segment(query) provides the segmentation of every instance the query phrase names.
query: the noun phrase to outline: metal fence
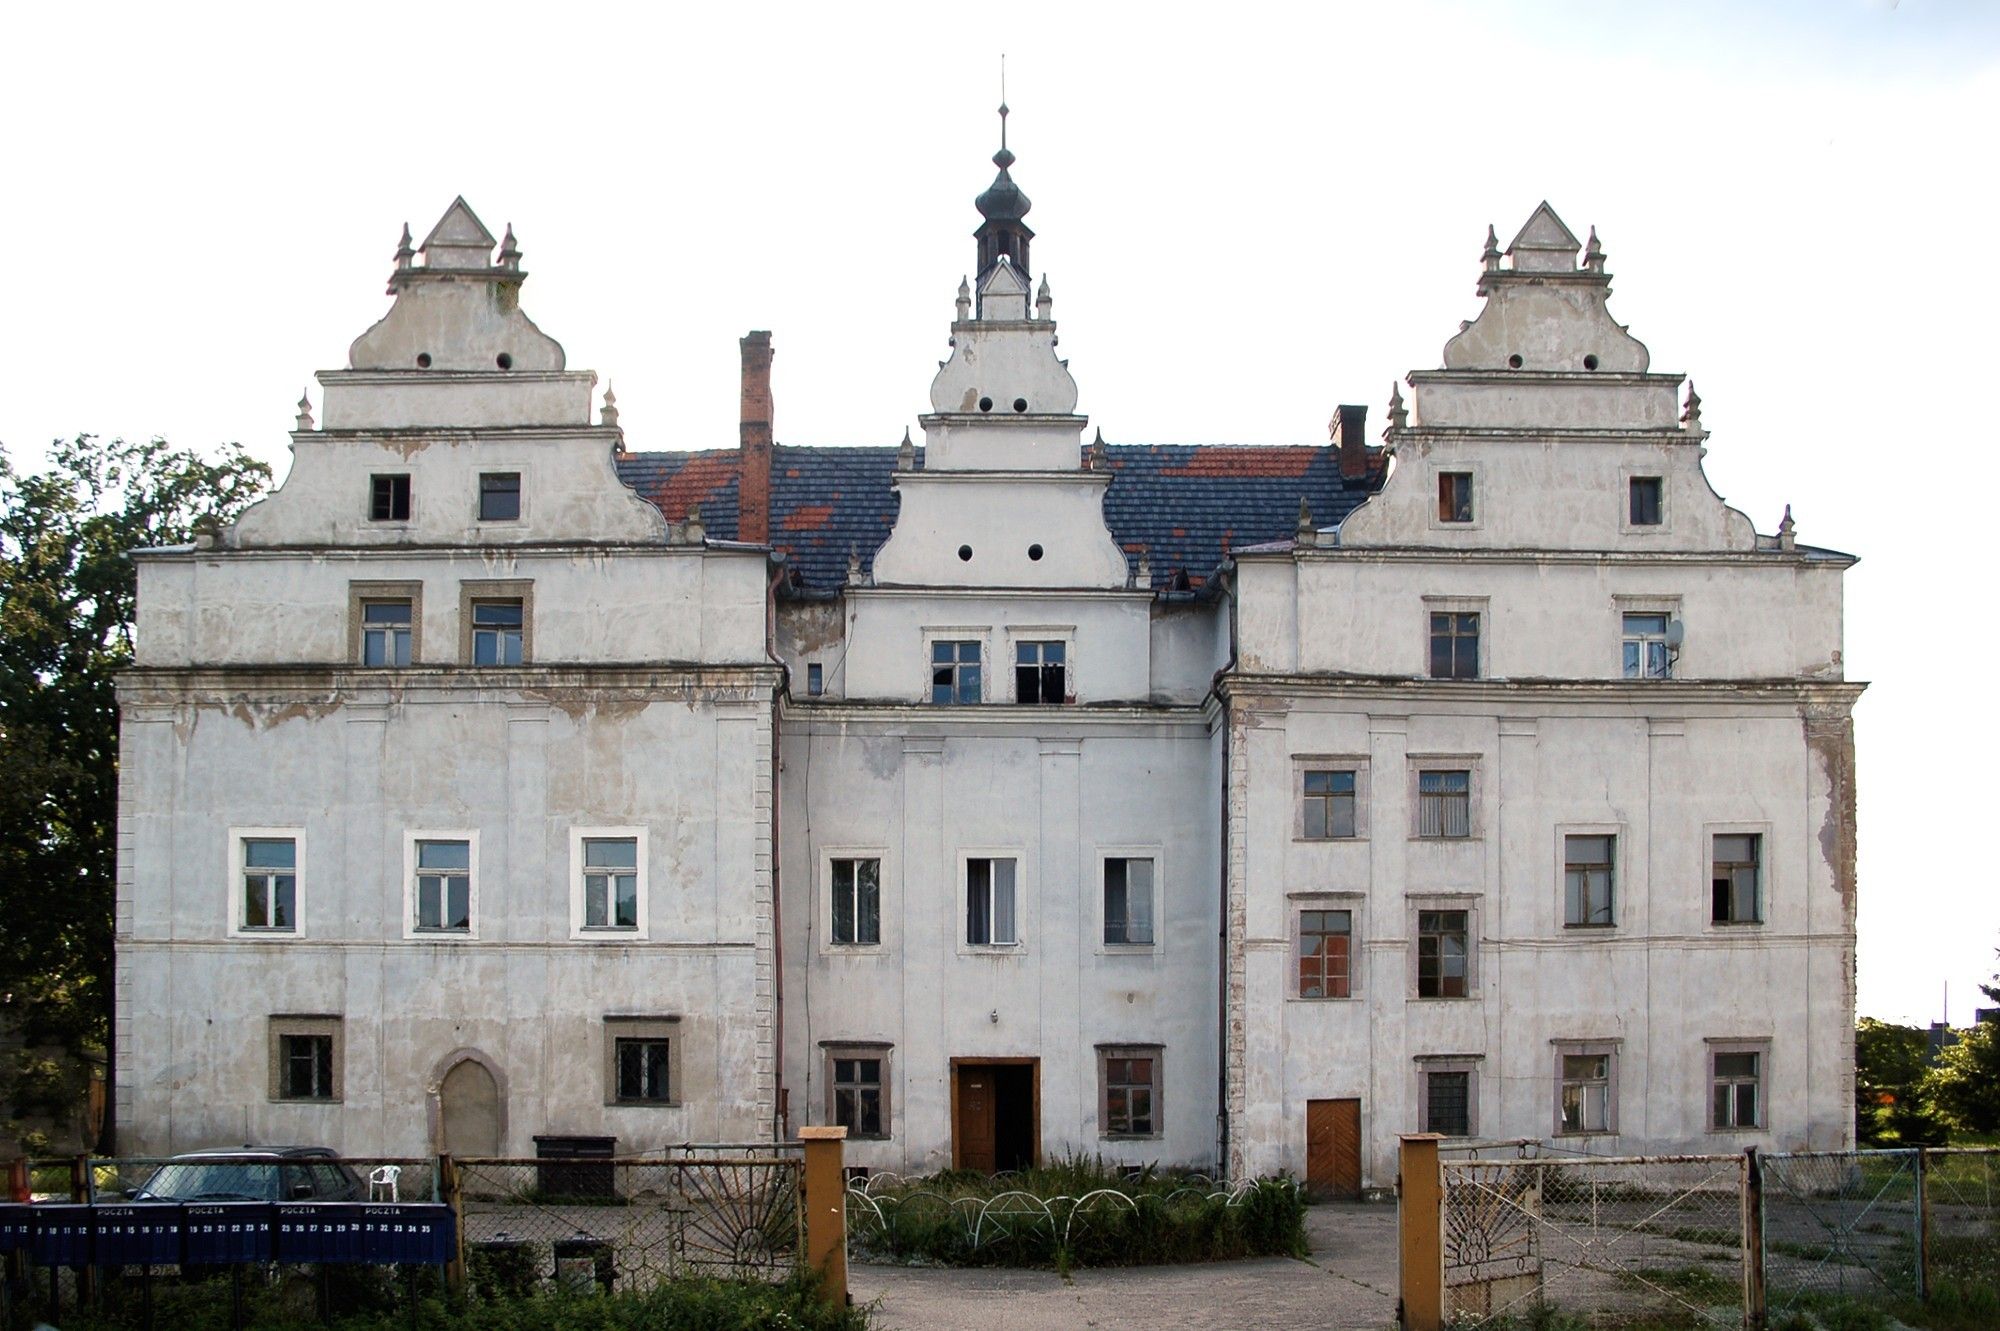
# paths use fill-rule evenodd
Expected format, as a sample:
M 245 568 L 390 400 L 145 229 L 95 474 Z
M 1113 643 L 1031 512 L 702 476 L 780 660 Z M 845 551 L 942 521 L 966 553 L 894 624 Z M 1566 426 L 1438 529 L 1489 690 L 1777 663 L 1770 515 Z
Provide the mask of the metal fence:
M 1610 1158 L 1554 1154 L 1532 1141 L 1466 1145 L 1438 1163 L 1443 1321 L 1467 1327 L 1507 1322 L 1546 1302 L 1606 1323 L 1651 1315 L 1699 1326 L 1755 1326 L 1849 1302 L 1881 1304 L 1926 1300 L 1948 1286 L 1956 1297 L 2000 1297 L 2000 1150 L 1988 1148 Z

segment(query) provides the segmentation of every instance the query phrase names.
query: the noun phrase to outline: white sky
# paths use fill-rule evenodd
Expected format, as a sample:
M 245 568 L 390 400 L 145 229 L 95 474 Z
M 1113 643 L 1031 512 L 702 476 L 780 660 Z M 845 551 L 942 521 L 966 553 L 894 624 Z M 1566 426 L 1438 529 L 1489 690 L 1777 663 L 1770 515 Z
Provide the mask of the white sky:
M 1802 539 L 1864 556 L 1848 578 L 1848 677 L 1874 682 L 1860 707 L 1861 1012 L 1908 1020 L 1971 1018 L 1975 982 L 1996 970 L 2000 898 L 1981 795 L 2000 729 L 1948 669 L 1992 670 L 2000 639 L 1979 584 L 1994 484 L 2000 5 L 1872 0 L 1740 4 L 1050 5 L 479 5 L 15 6 L 1 27 L 0 442 L 30 464 L 58 434 L 163 435 L 186 445 L 238 439 L 282 469 L 298 390 L 379 315 L 400 225 L 421 236 L 461 191 L 494 232 L 513 222 L 531 274 L 523 305 L 580 367 L 613 379 L 633 448 L 733 446 L 740 333 L 773 329 L 781 442 L 893 444 L 924 407 L 995 148 L 996 56 L 1007 52 L 1011 139 L 1082 404 L 1111 443 L 1316 443 L 1337 402 L 1366 402 L 1376 431 L 1392 378 L 1438 364 L 1443 341 L 1478 310 L 1473 288 L 1486 224 L 1507 240 L 1544 196 L 1577 232 L 1597 224 L 1616 280 L 1612 311 L 1652 348 L 1654 369 L 1692 372 L 1704 398 L 1711 480 L 1767 532 L 1791 502 Z

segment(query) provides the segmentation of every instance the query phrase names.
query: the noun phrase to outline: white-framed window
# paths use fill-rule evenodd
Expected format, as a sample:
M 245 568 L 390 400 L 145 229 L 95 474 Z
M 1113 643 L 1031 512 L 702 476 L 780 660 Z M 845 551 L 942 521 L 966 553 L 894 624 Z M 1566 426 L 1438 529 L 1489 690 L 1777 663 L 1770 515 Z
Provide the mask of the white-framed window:
M 1617 892 L 1616 869 L 1618 838 L 1614 830 L 1563 829 L 1558 833 L 1562 864 L 1564 927 L 1569 929 L 1610 928 L 1616 926 Z
M 1754 925 L 1764 922 L 1768 884 L 1766 880 L 1767 837 L 1762 826 L 1744 825 L 1709 828 L 1710 923 L 1717 926 Z
M 1671 677 L 1673 657 L 1668 638 L 1671 615 L 1663 611 L 1626 611 L 1622 614 L 1621 667 L 1623 677 L 1629 679 L 1666 679 Z
M 421 830 L 405 832 L 405 937 L 415 939 L 477 938 L 478 880 L 478 832 L 469 830 Z
M 1417 1101 L 1419 1130 L 1449 1137 L 1473 1137 L 1478 1131 L 1478 1071 L 1480 1060 L 1477 1055 L 1442 1055 L 1417 1057 Z
M 825 855 L 824 881 L 828 884 L 827 938 L 829 945 L 841 948 L 877 947 L 881 942 L 883 856 L 879 851 L 850 853 L 839 851 Z
M 571 937 L 578 939 L 630 940 L 647 938 L 649 923 L 649 878 L 648 833 L 645 827 L 621 826 L 570 829 Z
M 1618 1045 L 1616 1041 L 1558 1041 L 1553 1042 L 1556 1080 L 1555 1131 L 1558 1135 L 1608 1134 L 1617 1132 L 1617 1097 Z
M 1708 1119 L 1710 1131 L 1749 1131 L 1767 1127 L 1766 1095 L 1770 1042 L 1762 1039 L 1712 1039 L 1707 1042 L 1709 1100 Z
M 676 1015 L 607 1015 L 603 1020 L 605 1095 L 606 1106 L 671 1107 L 682 1102 L 680 1018 Z
M 1157 859 L 1152 855 L 1109 854 L 1102 857 L 1102 939 L 1105 947 L 1116 949 L 1151 949 L 1155 943 Z
M 229 921 L 228 932 L 234 936 L 275 937 L 293 938 L 302 935 L 299 846 L 303 831 L 296 827 L 242 827 L 230 829 L 228 841 Z
M 929 701 L 938 705 L 976 705 L 983 700 L 983 643 L 975 638 L 936 638 L 929 642 L 931 679 Z
M 964 914 L 963 945 L 974 949 L 1019 947 L 1020 940 L 1019 858 L 1013 855 L 973 853 L 961 857 L 961 880 L 963 884 Z
M 1295 997 L 1309 1000 L 1344 999 L 1356 996 L 1355 899 L 1330 897 L 1304 897 L 1294 901 L 1295 945 Z
M 339 1015 L 305 1014 L 273 1014 L 267 1018 L 267 1040 L 268 1098 L 275 1101 L 334 1102 L 341 1101 L 344 1052 L 343 1022 Z
M 1161 1093 L 1163 1082 L 1163 1047 L 1158 1045 L 1104 1045 L 1098 1045 L 1100 1097 L 1100 1136 L 1107 1138 L 1158 1138 L 1163 1132 Z
M 1014 699 L 1017 704 L 1062 704 L 1069 700 L 1072 693 L 1068 641 L 1054 638 L 1023 638 L 1014 640 Z

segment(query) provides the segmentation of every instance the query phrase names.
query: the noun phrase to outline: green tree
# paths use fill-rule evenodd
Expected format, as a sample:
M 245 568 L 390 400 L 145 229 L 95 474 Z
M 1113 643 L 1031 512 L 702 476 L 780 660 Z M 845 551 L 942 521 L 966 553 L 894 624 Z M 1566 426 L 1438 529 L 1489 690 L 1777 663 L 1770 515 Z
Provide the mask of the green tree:
M 1923 1086 L 1928 1067 L 1928 1033 L 1922 1028 L 1903 1026 L 1864 1017 L 1858 1021 L 1855 1034 L 1856 1136 L 1860 1146 L 1943 1144 L 1944 1128 L 1931 1113 Z
M 2000 1022 L 1983 1022 L 1959 1033 L 1958 1041 L 1941 1052 L 1926 1082 L 1926 1090 L 1941 1116 L 1955 1129 L 1983 1134 L 2000 1131 Z M 1995 973 L 1994 983 L 1980 986 L 1983 995 L 2000 1005 L 2000 973 Z
M 117 754 L 116 673 L 132 661 L 136 578 L 130 550 L 190 541 L 199 526 L 232 518 L 267 488 L 271 470 L 232 443 L 208 458 L 161 441 L 101 443 L 86 435 L 52 445 L 46 470 L 22 476 L 0 446 L 0 775 L 0 918 L 7 920 L 5 948 L 0 948 L 0 1014 L 29 1048 L 14 1066 L 0 1066 L 0 1106 L 40 1111 L 75 1097 L 34 1050 L 56 1047 L 72 1055 L 107 1050 L 111 1029 Z

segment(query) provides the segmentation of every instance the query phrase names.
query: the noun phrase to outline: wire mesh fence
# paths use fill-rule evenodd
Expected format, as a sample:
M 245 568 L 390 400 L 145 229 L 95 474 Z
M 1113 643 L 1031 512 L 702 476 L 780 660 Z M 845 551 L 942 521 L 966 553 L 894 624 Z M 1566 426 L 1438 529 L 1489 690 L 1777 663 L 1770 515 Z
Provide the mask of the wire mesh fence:
M 1936 1149 L 1924 1153 L 1925 1207 L 1924 1261 L 1927 1293 L 1949 1289 L 1958 1295 L 1983 1290 L 2000 1297 L 2000 1149 Z
M 1441 1163 L 1445 1316 L 1461 1324 L 1477 1325 L 1523 1315 L 1544 1301 L 1616 1318 L 1662 1313 L 1700 1325 L 1739 1325 L 1742 1317 L 1742 1157 L 1579 1158 L 1448 1161 Z
M 1761 1155 L 1763 1263 L 1767 1306 L 1774 1315 L 1826 1298 L 1874 1300 L 1918 1297 L 1921 1293 L 1922 1210 L 1920 1204 L 1919 1151 L 1880 1150 L 1864 1152 L 1776 1153 Z

